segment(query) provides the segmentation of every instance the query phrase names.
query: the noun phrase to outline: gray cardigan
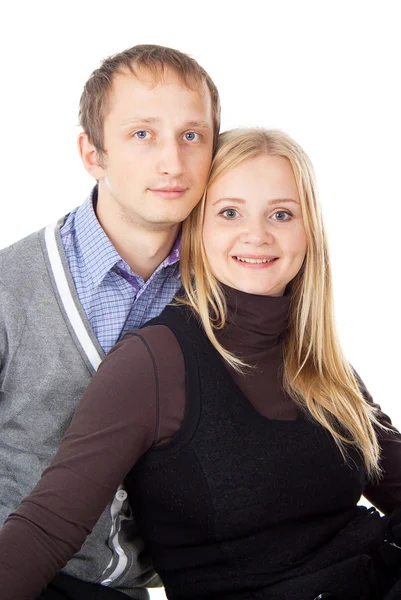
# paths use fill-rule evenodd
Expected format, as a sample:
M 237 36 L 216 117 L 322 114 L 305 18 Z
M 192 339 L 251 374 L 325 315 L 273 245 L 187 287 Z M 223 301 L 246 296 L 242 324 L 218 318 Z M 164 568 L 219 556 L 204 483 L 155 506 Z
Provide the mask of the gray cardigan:
M 0 515 L 0 524 L 16 508 L 23 497 L 29 494 L 52 459 L 70 422 L 77 403 L 102 359 L 104 354 L 93 333 L 77 296 L 60 237 L 60 223 L 33 234 L 0 252 Z M 108 506 L 79 552 L 67 565 L 64 572 L 84 580 L 110 585 L 134 598 L 143 599 L 149 597 L 143 586 L 159 585 L 159 581 L 148 559 L 142 555 L 139 563 L 138 556 L 143 547 L 128 507 L 125 490 L 120 486 L 112 503 Z

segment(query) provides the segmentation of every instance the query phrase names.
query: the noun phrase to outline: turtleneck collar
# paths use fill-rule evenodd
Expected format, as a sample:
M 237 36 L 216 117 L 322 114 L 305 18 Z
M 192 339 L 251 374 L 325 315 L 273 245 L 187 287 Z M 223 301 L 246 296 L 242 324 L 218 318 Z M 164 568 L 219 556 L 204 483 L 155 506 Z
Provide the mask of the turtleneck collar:
M 244 356 L 271 348 L 278 344 L 288 324 L 290 304 L 290 296 L 288 286 L 284 296 L 277 297 L 249 294 L 235 289 L 222 284 L 227 304 L 227 319 L 224 331 L 218 332 L 219 341 L 228 350 Z

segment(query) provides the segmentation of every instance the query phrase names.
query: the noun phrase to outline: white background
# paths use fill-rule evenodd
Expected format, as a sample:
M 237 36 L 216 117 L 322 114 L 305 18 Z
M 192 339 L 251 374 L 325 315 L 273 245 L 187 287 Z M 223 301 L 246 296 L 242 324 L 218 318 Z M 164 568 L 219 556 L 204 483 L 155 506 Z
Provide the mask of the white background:
M 139 43 L 153 43 L 175 47 L 194 56 L 210 74 L 222 93 L 222 130 L 238 126 L 262 126 L 280 128 L 292 135 L 307 150 L 316 168 L 333 260 L 337 320 L 344 349 L 377 401 L 391 414 L 396 425 L 401 426 L 401 396 L 399 388 L 401 319 L 399 306 L 400 224 L 401 95 L 400 88 L 401 39 L 398 1 L 321 1 L 249 0 L 239 3 L 233 1 L 118 1 L 15 2 L 0 10 L 1 87 L 0 102 L 1 147 L 0 248 L 60 217 L 84 200 L 93 183 L 82 168 L 76 149 L 78 100 L 85 81 L 104 57 Z

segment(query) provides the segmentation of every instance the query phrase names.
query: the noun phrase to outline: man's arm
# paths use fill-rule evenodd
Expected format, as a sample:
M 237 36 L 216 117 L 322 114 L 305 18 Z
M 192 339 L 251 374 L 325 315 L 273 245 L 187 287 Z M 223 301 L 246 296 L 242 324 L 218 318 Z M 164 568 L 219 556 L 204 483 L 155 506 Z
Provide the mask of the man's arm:
M 10 356 L 17 351 L 21 338 L 21 334 L 25 320 L 25 312 L 17 298 L 9 291 L 4 283 L 0 280 L 0 527 L 14 507 L 12 497 L 8 494 L 9 490 L 12 485 L 13 473 L 10 473 L 7 464 L 7 460 L 10 450 L 7 439 L 5 438 L 4 431 L 5 422 L 9 420 L 9 412 L 7 404 L 5 385 L 6 374 L 10 367 Z

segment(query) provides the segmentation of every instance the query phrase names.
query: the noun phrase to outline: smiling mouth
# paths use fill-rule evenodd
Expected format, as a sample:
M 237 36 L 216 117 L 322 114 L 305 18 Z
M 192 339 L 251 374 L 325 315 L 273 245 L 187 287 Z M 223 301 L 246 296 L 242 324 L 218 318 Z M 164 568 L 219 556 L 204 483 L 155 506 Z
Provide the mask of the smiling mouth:
M 261 264 L 270 263 L 275 261 L 279 259 L 277 257 L 265 258 L 251 258 L 245 257 L 233 256 L 234 259 L 239 262 L 251 264 Z

